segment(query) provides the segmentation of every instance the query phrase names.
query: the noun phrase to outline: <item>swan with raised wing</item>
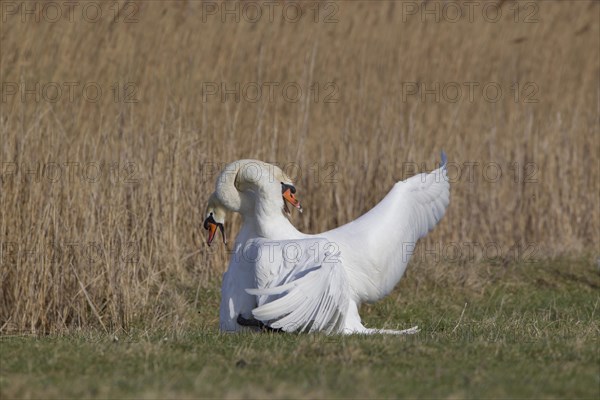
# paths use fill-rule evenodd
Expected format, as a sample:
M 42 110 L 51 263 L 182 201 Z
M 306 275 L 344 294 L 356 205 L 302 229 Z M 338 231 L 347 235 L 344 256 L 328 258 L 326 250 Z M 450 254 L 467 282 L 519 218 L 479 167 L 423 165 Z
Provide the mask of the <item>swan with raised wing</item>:
M 238 235 L 236 254 L 241 256 L 236 262 L 248 275 L 245 280 L 247 293 L 256 296 L 253 300 L 256 305 L 251 311 L 254 318 L 270 328 L 291 332 L 361 333 L 365 334 L 378 333 L 401 334 L 418 332 L 417 327 L 404 330 L 372 329 L 364 327 L 358 313 L 360 303 L 377 301 L 391 292 L 402 276 L 418 239 L 426 235 L 441 219 L 449 203 L 449 185 L 446 172 L 446 157 L 442 153 L 442 162 L 439 168 L 429 173 L 418 174 L 404 181 L 398 182 L 379 204 L 358 219 L 338 228 L 316 235 L 307 235 L 296 230 L 281 211 L 285 201 L 281 194 L 281 182 L 265 180 L 265 174 L 258 180 L 243 179 L 236 187 L 246 206 L 240 208 L 247 228 Z M 217 192 L 224 189 L 217 184 Z M 252 274 L 255 282 L 249 284 Z M 249 298 L 247 308 L 252 303 Z

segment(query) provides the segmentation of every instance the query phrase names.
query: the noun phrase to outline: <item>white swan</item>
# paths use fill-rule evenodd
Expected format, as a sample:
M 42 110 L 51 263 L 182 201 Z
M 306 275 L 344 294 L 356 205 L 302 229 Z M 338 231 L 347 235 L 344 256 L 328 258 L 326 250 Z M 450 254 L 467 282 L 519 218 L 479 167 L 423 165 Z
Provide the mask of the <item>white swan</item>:
M 280 211 L 284 204 L 278 184 L 261 179 L 252 181 L 244 180 L 244 185 L 239 185 L 247 204 L 254 205 L 254 211 L 243 207 L 244 223 L 248 228 L 239 233 L 243 240 L 236 240 L 237 265 L 249 275 L 244 278 L 248 293 L 256 296 L 255 300 L 247 299 L 247 308 L 254 300 L 258 306 L 252 310 L 253 317 L 272 328 L 287 331 L 324 331 L 328 333 L 388 333 L 393 334 L 414 333 L 418 331 L 416 327 L 402 331 L 365 328 L 357 311 L 361 303 L 377 301 L 389 293 L 403 275 L 417 240 L 434 227 L 444 214 L 449 202 L 449 185 L 446 174 L 446 159 L 443 153 L 440 168 L 428 174 L 420 174 L 398 183 L 379 204 L 362 217 L 339 228 L 317 235 L 306 235 L 296 230 Z M 250 286 L 251 274 L 256 279 Z
M 237 331 L 244 328 L 237 322 L 240 316 L 249 320 L 252 318 L 251 310 L 257 305 L 255 296 L 247 293 L 245 289 L 257 287 L 254 266 L 248 264 L 241 253 L 247 241 L 258 237 L 269 238 L 280 237 L 286 233 L 279 230 L 272 232 L 268 224 L 258 224 L 259 219 L 270 221 L 275 216 L 281 217 L 281 222 L 287 226 L 293 228 L 282 212 L 290 213 L 284 200 L 302 212 L 301 204 L 295 197 L 295 188 L 291 180 L 278 167 L 256 160 L 240 160 L 228 164 L 218 177 L 215 191 L 209 198 L 204 226 L 208 231 L 208 246 L 212 243 L 219 228 L 226 244 L 224 225 L 227 211 L 238 212 L 242 215 L 243 220 L 240 232 L 235 239 L 234 250 L 228 268 L 223 278 L 220 312 L 220 328 L 224 331 Z M 276 188 L 276 204 L 271 204 L 268 198 L 264 199 L 256 195 L 265 184 Z

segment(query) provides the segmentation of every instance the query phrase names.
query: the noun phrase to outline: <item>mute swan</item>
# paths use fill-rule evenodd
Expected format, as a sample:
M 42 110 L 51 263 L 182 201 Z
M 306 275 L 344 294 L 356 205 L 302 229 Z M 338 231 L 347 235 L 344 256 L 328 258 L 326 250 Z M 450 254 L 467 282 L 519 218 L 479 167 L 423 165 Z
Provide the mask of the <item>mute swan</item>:
M 254 213 L 250 207 L 244 208 L 246 230 L 242 229 L 235 254 L 239 257 L 234 264 L 245 269 L 246 292 L 258 297 L 248 300 L 247 307 L 253 301 L 259 306 L 252 310 L 252 316 L 269 327 L 286 331 L 324 331 L 328 333 L 380 333 L 401 334 L 418 332 L 416 327 L 402 331 L 365 328 L 357 311 L 361 303 L 377 301 L 389 293 L 403 275 L 417 240 L 427 234 L 443 216 L 449 203 L 449 186 L 446 169 L 446 156 L 442 153 L 442 166 L 428 174 L 423 173 L 397 183 L 384 199 L 370 211 L 356 220 L 336 229 L 317 235 L 306 235 L 296 230 L 280 211 L 284 204 L 277 182 L 268 182 L 264 179 L 254 180 L 242 179 L 236 186 L 247 199 L 245 203 L 255 205 Z M 290 256 L 289 249 L 295 250 L 295 255 Z M 249 282 L 254 273 L 254 285 Z M 224 186 L 217 185 L 217 189 L 225 190 Z
M 249 239 L 260 237 L 281 237 L 285 232 L 268 230 L 269 226 L 257 223 L 257 219 L 273 220 L 293 228 L 282 211 L 289 213 L 287 202 L 302 212 L 301 204 L 295 197 L 296 190 L 290 178 L 278 167 L 256 160 L 240 160 L 228 164 L 218 177 L 215 191 L 209 198 L 204 226 L 208 231 L 207 244 L 211 246 L 218 228 L 221 232 L 224 244 L 226 241 L 224 225 L 227 211 L 238 212 L 242 215 L 243 220 L 241 229 L 235 240 L 234 249 L 228 268 L 223 277 L 222 292 L 220 311 L 220 326 L 222 331 L 236 331 L 243 328 L 237 321 L 240 316 L 249 320 L 252 318 L 251 310 L 257 306 L 255 296 L 246 293 L 245 288 L 256 288 L 254 268 L 246 263 L 240 253 Z M 275 196 L 281 201 L 274 205 L 266 201 L 257 202 L 255 194 L 265 183 L 278 188 L 279 192 Z

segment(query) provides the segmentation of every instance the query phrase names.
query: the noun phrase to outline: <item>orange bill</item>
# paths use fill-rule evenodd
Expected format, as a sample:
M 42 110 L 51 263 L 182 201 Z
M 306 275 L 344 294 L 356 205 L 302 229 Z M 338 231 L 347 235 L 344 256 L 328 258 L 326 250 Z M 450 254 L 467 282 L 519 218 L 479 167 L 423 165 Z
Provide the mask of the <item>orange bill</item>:
M 291 205 L 296 208 L 301 212 L 302 212 L 302 207 L 299 201 L 296 199 L 295 194 L 295 189 L 289 185 L 284 185 L 283 192 L 282 194 L 285 201 L 286 201 Z
M 213 241 L 217 230 L 217 226 L 216 223 L 209 222 L 205 225 L 207 225 L 208 235 L 207 244 L 210 246 Z
M 204 227 L 208 232 L 207 244 L 210 246 L 216 236 L 217 228 L 220 230 L 223 238 L 223 242 L 226 244 L 227 243 L 224 228 L 222 223 L 218 223 L 214 221 L 212 214 L 204 221 Z

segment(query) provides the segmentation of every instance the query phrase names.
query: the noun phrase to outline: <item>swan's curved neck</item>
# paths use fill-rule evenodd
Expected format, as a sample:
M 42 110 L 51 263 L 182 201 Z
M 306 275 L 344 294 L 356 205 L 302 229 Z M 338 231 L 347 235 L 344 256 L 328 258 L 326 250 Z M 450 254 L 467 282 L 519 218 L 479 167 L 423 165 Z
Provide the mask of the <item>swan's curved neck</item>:
M 282 208 L 283 206 L 281 197 L 267 197 L 261 196 L 261 199 L 254 199 L 254 208 L 241 211 L 243 221 L 242 226 L 242 230 L 247 230 L 254 233 L 260 237 L 271 239 L 277 238 L 282 239 L 295 237 L 299 233 L 283 213 Z
M 283 214 L 284 201 L 281 195 L 281 188 L 277 180 L 274 180 L 273 172 L 266 164 L 256 160 L 240 160 L 227 165 L 217 180 L 216 191 L 218 198 L 223 206 L 230 211 L 240 213 L 243 219 L 241 237 L 257 235 L 266 238 L 286 237 L 298 232 Z
M 235 181 L 237 170 L 226 170 L 222 172 L 217 181 L 215 194 L 217 193 L 218 198 L 223 206 L 230 211 L 235 212 L 241 212 L 243 203 L 241 193 L 235 188 Z

